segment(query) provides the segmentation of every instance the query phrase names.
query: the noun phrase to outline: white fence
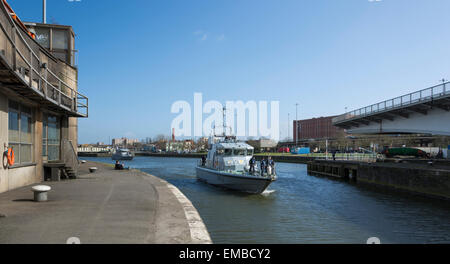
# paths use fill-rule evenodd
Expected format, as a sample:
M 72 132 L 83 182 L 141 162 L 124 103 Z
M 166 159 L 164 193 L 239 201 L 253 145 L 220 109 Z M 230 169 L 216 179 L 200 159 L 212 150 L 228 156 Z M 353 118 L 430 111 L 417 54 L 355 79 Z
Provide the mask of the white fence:
M 111 149 L 109 148 L 91 147 L 78 147 L 77 149 L 78 153 L 98 153 L 111 152 Z

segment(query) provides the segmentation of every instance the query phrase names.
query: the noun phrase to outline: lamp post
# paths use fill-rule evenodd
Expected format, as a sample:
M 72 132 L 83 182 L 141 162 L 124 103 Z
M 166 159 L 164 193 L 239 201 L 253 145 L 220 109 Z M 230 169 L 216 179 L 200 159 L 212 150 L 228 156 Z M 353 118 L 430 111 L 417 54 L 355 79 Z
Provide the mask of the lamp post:
M 288 138 L 287 136 L 288 140 L 289 142 L 290 136 L 290 113 L 288 113 Z
M 297 103 L 295 104 L 296 108 L 296 113 L 295 128 L 295 144 L 297 148 L 298 145 L 298 106 L 299 104 Z
M 447 81 L 444 77 L 442 80 L 440 80 L 443 84 L 443 92 L 445 95 L 446 91 L 446 85 L 445 85 L 448 80 Z
M 43 0 L 43 19 L 42 23 L 44 24 L 48 23 L 46 21 L 46 0 Z

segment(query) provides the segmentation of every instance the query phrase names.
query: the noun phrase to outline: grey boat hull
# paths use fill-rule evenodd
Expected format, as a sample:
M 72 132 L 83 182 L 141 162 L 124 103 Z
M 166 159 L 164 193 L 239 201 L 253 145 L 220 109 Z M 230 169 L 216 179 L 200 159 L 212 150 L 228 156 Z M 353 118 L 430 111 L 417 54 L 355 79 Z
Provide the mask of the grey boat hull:
M 244 175 L 238 175 L 222 172 L 220 172 L 202 167 L 196 167 L 196 173 L 198 179 L 212 185 L 237 191 L 255 194 L 259 194 L 265 191 L 268 187 L 276 179 L 269 178 L 265 178 L 256 176 Z
M 112 156 L 112 160 L 133 160 L 133 156 L 129 156 L 115 155 L 113 154 Z

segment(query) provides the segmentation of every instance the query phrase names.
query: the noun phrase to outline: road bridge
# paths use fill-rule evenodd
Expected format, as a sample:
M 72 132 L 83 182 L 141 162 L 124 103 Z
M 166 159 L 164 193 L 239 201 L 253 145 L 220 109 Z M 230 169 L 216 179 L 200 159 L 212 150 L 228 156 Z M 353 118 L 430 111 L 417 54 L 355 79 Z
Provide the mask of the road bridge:
M 443 135 L 450 136 L 450 81 L 445 83 L 391 99 L 346 113 L 333 119 L 333 125 L 346 129 L 348 133 L 357 134 L 420 134 Z

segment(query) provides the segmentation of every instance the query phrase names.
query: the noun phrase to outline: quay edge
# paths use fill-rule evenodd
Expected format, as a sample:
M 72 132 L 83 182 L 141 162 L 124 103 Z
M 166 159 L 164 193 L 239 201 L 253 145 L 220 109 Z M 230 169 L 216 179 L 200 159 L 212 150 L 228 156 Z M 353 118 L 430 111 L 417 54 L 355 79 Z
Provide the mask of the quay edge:
M 164 185 L 161 187 L 156 187 L 159 193 L 161 192 L 161 188 L 167 188 L 176 198 L 182 207 L 189 226 L 192 244 L 211 244 L 213 243 L 209 233 L 202 219 L 197 210 L 192 203 L 177 187 L 162 179 L 153 175 L 137 170 L 140 172 L 150 177 L 154 177 L 158 179 Z M 158 217 L 162 220 L 167 219 L 163 216 L 166 214 L 170 214 L 171 210 L 165 207 L 164 207 L 160 213 L 159 212 Z M 161 221 L 165 228 L 170 228 L 171 223 L 167 221 Z

